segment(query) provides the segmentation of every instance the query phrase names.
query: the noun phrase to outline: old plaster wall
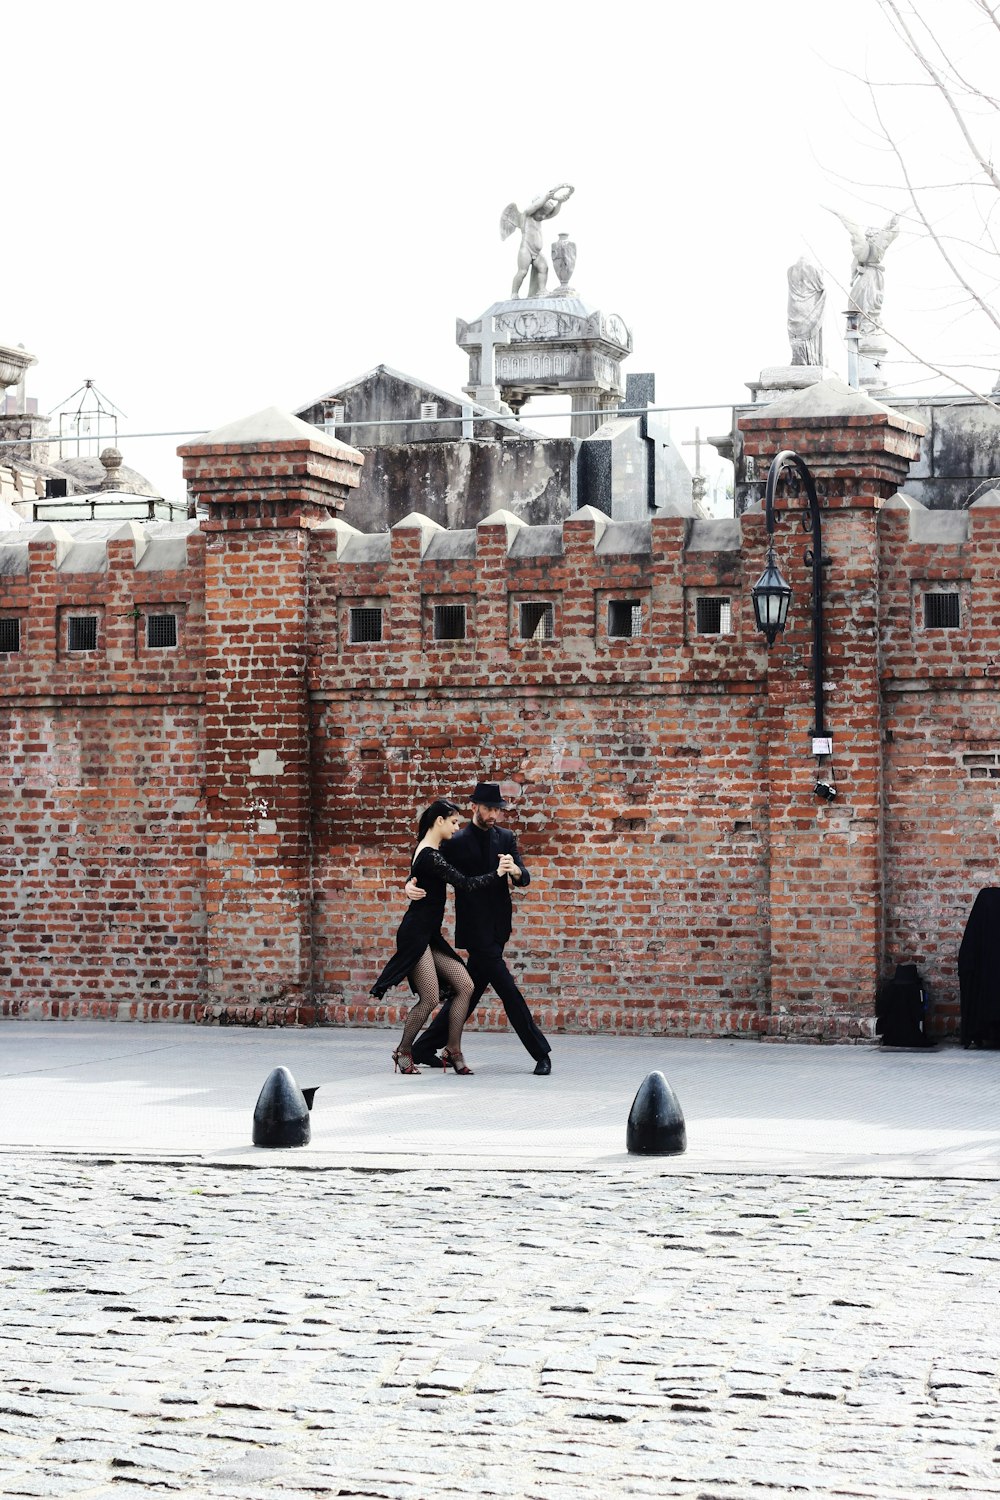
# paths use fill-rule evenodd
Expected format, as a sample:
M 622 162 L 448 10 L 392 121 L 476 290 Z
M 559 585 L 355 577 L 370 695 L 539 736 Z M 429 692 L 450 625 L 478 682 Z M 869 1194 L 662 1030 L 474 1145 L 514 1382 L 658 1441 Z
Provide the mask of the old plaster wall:
M 510 437 L 494 442 L 474 440 L 362 447 L 365 457 L 361 485 L 345 504 L 344 519 L 365 532 L 382 532 L 416 510 L 442 525 L 460 529 L 469 527 L 497 509 L 506 509 L 537 526 L 557 522 L 575 506 L 575 442 L 571 439 L 520 439 Z

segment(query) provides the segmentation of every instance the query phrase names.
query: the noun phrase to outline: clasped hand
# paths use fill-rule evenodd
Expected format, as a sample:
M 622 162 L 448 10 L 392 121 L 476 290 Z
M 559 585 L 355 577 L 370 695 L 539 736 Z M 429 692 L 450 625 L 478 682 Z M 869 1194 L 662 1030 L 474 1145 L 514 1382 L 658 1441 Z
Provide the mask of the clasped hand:
M 517 863 L 509 853 L 499 855 L 497 876 L 517 876 L 519 869 Z M 410 900 L 421 900 L 427 894 L 411 875 L 404 887 L 405 893 Z

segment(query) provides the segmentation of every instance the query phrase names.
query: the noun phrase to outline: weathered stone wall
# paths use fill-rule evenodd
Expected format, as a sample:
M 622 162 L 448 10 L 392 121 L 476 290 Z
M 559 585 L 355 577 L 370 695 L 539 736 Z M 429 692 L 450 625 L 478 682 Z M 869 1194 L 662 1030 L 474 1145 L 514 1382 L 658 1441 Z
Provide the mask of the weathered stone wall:
M 911 401 L 888 395 L 882 403 L 922 428 L 918 453 L 904 481 L 905 493 L 930 510 L 962 510 L 995 483 L 1000 473 L 1000 414 L 995 397 L 988 400 L 972 396 L 932 397 Z M 760 498 L 764 478 L 755 459 L 748 465 L 741 429 L 745 421 L 763 413 L 765 406 L 740 405 L 733 409 L 732 432 L 724 438 L 710 439 L 720 453 L 734 462 L 735 509 L 738 515 Z
M 508 509 L 535 525 L 556 523 L 576 505 L 576 440 L 565 438 L 542 439 L 538 433 L 490 418 L 483 407 L 414 381 L 382 364 L 358 380 L 299 410 L 299 417 L 321 430 L 337 410 L 336 439 L 363 453 L 365 461 L 357 487 L 344 497 L 343 519 L 366 533 L 385 531 L 410 514 L 420 511 L 442 526 L 468 528 L 497 509 Z M 425 403 L 437 413 L 435 421 L 419 421 Z M 463 412 L 473 414 L 470 436 L 464 436 Z
M 570 439 L 507 438 L 492 443 L 476 440 L 364 447 L 363 483 L 345 507 L 344 518 L 364 532 L 385 531 L 416 510 L 442 525 L 460 529 L 472 526 L 496 509 L 509 509 L 531 524 L 557 523 L 575 504 L 577 442 Z

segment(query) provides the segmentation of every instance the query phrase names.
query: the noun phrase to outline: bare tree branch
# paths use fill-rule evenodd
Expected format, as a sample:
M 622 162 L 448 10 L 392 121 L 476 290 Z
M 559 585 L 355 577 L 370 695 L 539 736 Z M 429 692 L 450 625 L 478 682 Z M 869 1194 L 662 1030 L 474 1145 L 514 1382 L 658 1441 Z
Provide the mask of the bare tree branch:
M 941 73 L 925 55 L 903 17 L 895 0 L 877 0 L 884 14 L 890 16 L 897 32 L 902 34 L 913 57 L 935 83 L 947 104 L 971 154 L 978 163 L 984 175 L 1000 193 L 1000 179 L 991 162 L 982 152 L 974 139 L 945 79 Z
M 896 142 L 886 129 L 875 93 L 869 90 L 873 112 L 886 141 L 895 156 L 914 211 L 950 272 L 958 283 L 982 308 L 1000 334 L 1000 316 L 979 294 L 967 279 L 946 246 L 943 237 L 934 226 L 925 211 L 918 194 L 913 187 L 906 161 Z M 885 3 L 893 4 L 893 0 L 885 0 Z

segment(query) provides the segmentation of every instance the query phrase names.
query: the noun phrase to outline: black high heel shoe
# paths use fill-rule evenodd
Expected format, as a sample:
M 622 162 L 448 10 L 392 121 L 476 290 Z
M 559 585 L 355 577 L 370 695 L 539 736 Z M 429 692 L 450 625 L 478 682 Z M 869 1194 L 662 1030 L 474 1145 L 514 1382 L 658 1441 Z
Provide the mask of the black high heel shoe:
M 445 1048 L 440 1055 L 445 1071 L 450 1067 L 459 1075 L 473 1076 L 474 1071 L 466 1065 L 461 1052 L 452 1053 L 449 1049 Z

